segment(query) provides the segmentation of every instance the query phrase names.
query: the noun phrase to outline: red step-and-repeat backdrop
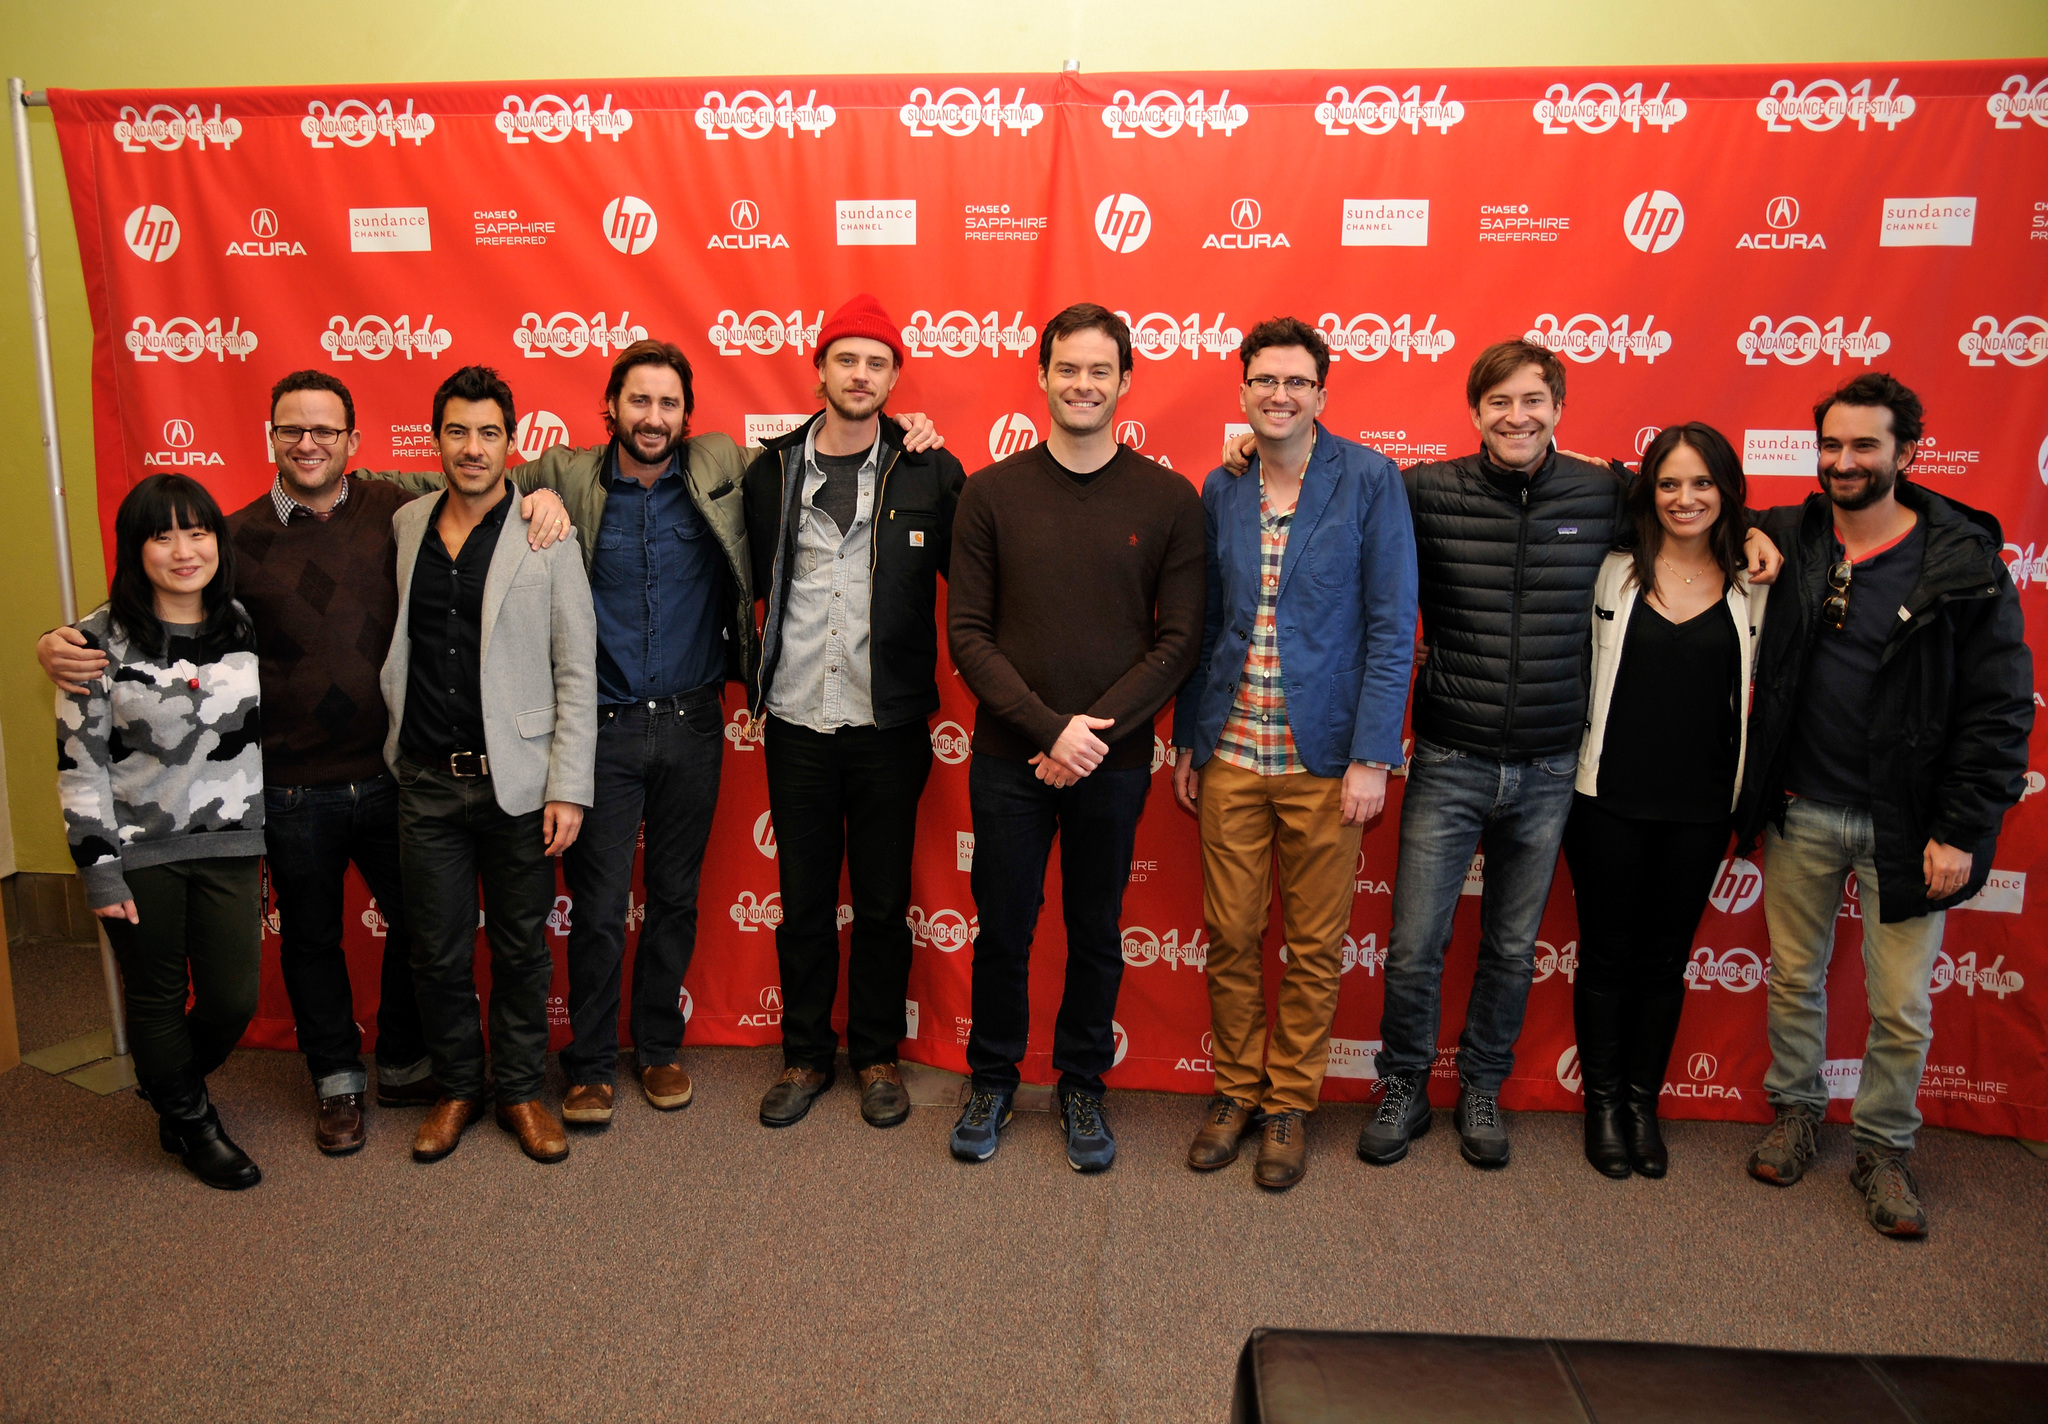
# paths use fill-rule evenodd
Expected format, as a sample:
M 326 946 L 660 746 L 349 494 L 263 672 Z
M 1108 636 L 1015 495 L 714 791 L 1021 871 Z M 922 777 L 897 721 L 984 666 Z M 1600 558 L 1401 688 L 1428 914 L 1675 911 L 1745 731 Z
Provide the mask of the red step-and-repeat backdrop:
M 1263 317 L 1291 312 L 1320 326 L 1334 351 L 1326 425 L 1408 464 L 1476 448 L 1461 389 L 1469 358 L 1493 339 L 1528 334 L 1568 359 L 1566 446 L 1632 457 L 1667 422 L 1709 420 L 1741 448 L 1757 506 L 1795 502 L 1813 488 L 1812 401 L 1858 371 L 1888 368 L 1922 393 L 1931 417 L 1917 478 L 2000 517 L 2023 603 L 2040 618 L 2048 548 L 2048 60 L 1991 64 L 1609 70 L 763 78 L 53 94 L 94 318 L 97 481 L 103 529 L 131 483 L 158 469 L 196 474 L 233 508 L 267 486 L 267 387 L 286 370 L 320 366 L 351 384 L 368 468 L 433 469 L 429 395 L 455 365 L 495 364 L 518 393 L 520 453 L 602 440 L 601 393 L 611 353 L 646 333 L 680 342 L 698 367 L 696 427 L 758 441 L 809 413 L 818 326 L 850 294 L 873 291 L 901 324 L 910 356 L 895 408 L 931 412 L 970 471 L 1045 434 L 1034 352 L 1048 313 L 1085 298 L 1127 313 L 1139 351 L 1119 438 L 1199 482 L 1236 421 L 1240 335 Z M 1950 921 L 1935 977 L 1935 1040 L 1921 1101 L 1933 1123 L 2048 1138 L 2048 953 L 2042 945 L 2047 796 L 2009 815 L 1990 887 Z M 1154 737 L 1155 788 L 1130 872 L 1114 1085 L 1202 1092 L 1210 1085 L 1197 834 L 1167 793 L 1165 741 Z M 693 1042 L 754 1045 L 778 1040 L 776 861 L 756 727 L 730 694 L 724 779 L 687 994 Z M 915 879 L 909 1058 L 962 1068 L 975 920 L 966 778 L 972 698 L 946 666 Z M 1700 928 L 1667 1105 L 1673 1116 L 1761 1118 L 1767 940 L 1755 860 L 1729 859 Z M 1398 780 L 1386 816 L 1364 835 L 1326 1096 L 1356 1100 L 1371 1088 L 1400 804 Z M 1572 889 L 1561 869 L 1543 930 L 1509 1107 L 1571 1109 L 1579 1086 L 1568 1005 L 1577 958 Z M 1865 1029 L 1854 883 L 1839 917 L 1827 1069 L 1833 1095 L 1853 1095 Z M 1046 1080 L 1063 953 L 1055 867 L 1034 967 L 1032 1079 Z M 1449 960 L 1443 1043 L 1454 1044 L 1471 975 L 1483 867 L 1475 860 Z M 356 884 L 349 923 L 361 1021 L 371 1026 L 383 919 Z M 289 1048 L 294 1035 L 272 945 L 252 1042 Z M 575 907 L 563 895 L 549 929 L 559 957 Z M 1456 1090 L 1445 1053 L 1433 1089 L 1441 1102 Z

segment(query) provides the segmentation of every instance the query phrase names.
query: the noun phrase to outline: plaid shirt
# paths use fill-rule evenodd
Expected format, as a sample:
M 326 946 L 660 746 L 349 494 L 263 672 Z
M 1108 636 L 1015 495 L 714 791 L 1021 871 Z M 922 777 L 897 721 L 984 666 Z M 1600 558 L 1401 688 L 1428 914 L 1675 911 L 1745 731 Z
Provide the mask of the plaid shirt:
M 1244 668 L 1229 715 L 1221 731 L 1215 754 L 1229 763 L 1261 775 L 1276 776 L 1304 772 L 1287 719 L 1276 628 L 1277 591 L 1294 512 L 1275 513 L 1262 495 L 1260 510 L 1261 550 L 1261 581 L 1254 623 Z
M 288 525 L 295 518 L 312 518 L 324 521 L 340 510 L 346 502 L 349 492 L 348 478 L 345 472 L 341 478 L 338 496 L 327 512 L 316 511 L 292 498 L 286 491 L 282 475 L 275 479 L 271 493 L 274 510 L 281 524 Z

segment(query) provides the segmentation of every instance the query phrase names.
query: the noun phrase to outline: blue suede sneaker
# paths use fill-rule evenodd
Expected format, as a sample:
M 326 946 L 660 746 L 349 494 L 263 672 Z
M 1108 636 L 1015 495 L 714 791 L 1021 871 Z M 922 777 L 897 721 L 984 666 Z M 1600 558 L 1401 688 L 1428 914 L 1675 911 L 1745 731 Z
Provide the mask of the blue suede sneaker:
M 1079 1091 L 1062 1089 L 1059 1094 L 1061 1121 L 1067 1135 L 1068 1159 L 1074 1170 L 1085 1173 L 1105 1170 L 1114 1162 L 1117 1144 L 1103 1115 L 1103 1103 L 1101 1099 Z
M 950 1151 L 956 1159 L 972 1162 L 986 1161 L 994 1155 L 999 1145 L 999 1131 L 1010 1123 L 1012 1114 L 1012 1093 L 976 1090 L 972 1095 L 957 1120 L 950 1137 Z

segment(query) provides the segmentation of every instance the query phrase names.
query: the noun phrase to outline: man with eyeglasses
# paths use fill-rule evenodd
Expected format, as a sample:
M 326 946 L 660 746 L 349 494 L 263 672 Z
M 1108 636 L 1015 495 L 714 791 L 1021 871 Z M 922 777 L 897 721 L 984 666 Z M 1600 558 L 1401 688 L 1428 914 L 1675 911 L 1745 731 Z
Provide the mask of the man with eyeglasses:
M 1245 375 L 1239 401 L 1256 439 L 1251 471 L 1242 480 L 1219 467 L 1204 482 L 1207 594 L 1200 662 L 1176 703 L 1174 793 L 1180 807 L 1200 822 L 1215 1094 L 1188 1154 L 1190 1168 L 1210 1172 L 1236 1160 L 1243 1137 L 1261 1132 L 1254 1182 L 1284 1191 L 1306 1174 L 1306 1117 L 1318 1103 L 1339 987 L 1361 829 L 1384 809 L 1389 769 L 1402 761 L 1402 724 L 1412 664 L 1418 587 L 1414 536 L 1399 468 L 1384 455 L 1330 433 L 1321 425 L 1330 357 L 1316 329 L 1292 317 L 1265 321 L 1248 333 L 1238 351 Z M 1270 915 L 1277 847 L 1286 957 L 1269 1044 L 1261 948 Z
M 382 759 L 389 718 L 377 680 L 397 623 L 395 512 L 416 495 L 440 490 L 440 473 L 352 478 L 347 465 L 361 444 L 352 396 L 343 381 L 322 370 L 286 374 L 272 389 L 271 432 L 276 474 L 267 491 L 228 518 L 238 564 L 236 594 L 254 622 L 259 655 L 268 878 L 278 903 L 281 971 L 316 1094 L 315 1142 L 328 1155 L 352 1154 L 367 1140 L 361 1101 L 369 1086 L 343 938 L 345 871 L 354 863 L 374 898 L 375 932 L 383 935 L 375 1049 L 379 1107 L 426 1107 L 438 1100 L 413 987 L 410 932 L 398 866 L 398 789 Z M 106 659 L 66 626 L 43 636 L 36 651 L 47 676 L 67 691 L 102 673 Z M 548 547 L 569 530 L 566 512 L 555 494 L 538 491 L 520 504 L 536 549 Z
M 1826 1080 L 1827 975 L 1846 875 L 1856 874 L 1870 1027 L 1850 1114 L 1856 1162 L 1850 1175 L 1873 1229 L 1892 1238 L 1922 1238 L 1929 1227 L 1907 1159 L 1922 1120 L 1916 1100 L 1931 1038 L 1931 979 L 1947 910 L 1975 896 L 1990 872 L 2002 818 L 2022 794 L 2034 708 L 2032 666 L 2016 587 L 2002 558 L 2003 536 L 1994 517 L 1908 482 L 1922 432 L 1922 403 L 1890 374 L 1868 372 L 1815 406 L 1820 492 L 1763 516 L 1763 526 L 1786 556 L 1758 650 L 1747 769 L 1736 816 L 1741 845 L 1763 836 L 1766 915 L 1771 939 L 1767 1021 L 1773 1061 L 1764 1082 L 1777 1119 L 1748 1159 L 1751 1176 L 1779 1187 L 1796 1184 L 1816 1157 L 1816 1132 L 1831 1095 Z

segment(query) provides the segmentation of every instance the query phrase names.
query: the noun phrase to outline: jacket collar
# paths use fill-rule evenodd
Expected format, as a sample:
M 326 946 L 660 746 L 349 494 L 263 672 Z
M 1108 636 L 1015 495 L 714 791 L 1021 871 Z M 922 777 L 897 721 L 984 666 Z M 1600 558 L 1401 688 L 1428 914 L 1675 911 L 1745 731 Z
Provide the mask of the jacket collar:
M 1554 441 L 1546 453 L 1543 461 L 1532 474 L 1507 469 L 1495 463 L 1482 445 L 1477 457 L 1477 468 L 1482 477 L 1502 493 L 1511 496 L 1519 495 L 1524 489 L 1532 489 L 1549 475 L 1555 468 L 1559 457 Z
M 794 430 L 763 442 L 762 448 L 782 455 L 793 449 L 801 456 L 808 433 L 813 427 L 822 424 L 823 414 L 822 408 Z M 903 450 L 904 433 L 901 426 L 885 409 L 878 420 L 880 436 L 886 452 L 908 453 Z

